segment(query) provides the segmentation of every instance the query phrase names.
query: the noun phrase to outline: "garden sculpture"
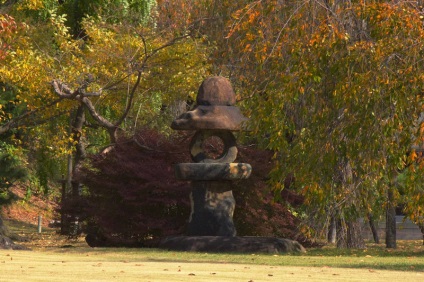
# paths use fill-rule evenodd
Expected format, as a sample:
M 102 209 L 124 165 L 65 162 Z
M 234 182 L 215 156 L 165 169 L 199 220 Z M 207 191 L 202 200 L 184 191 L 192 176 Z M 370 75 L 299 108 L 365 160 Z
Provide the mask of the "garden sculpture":
M 251 172 L 251 166 L 246 163 L 233 163 L 237 156 L 236 140 L 233 131 L 240 131 L 247 120 L 235 105 L 235 94 L 230 83 L 225 77 L 215 76 L 204 80 L 199 89 L 194 109 L 183 114 L 173 121 L 171 128 L 177 130 L 196 130 L 190 144 L 190 153 L 194 163 L 181 163 L 174 166 L 177 179 L 191 181 L 192 189 L 190 197 L 191 201 L 191 212 L 188 227 L 188 236 L 237 236 L 233 221 L 233 215 L 235 207 L 235 202 L 232 191 L 232 185 L 231 181 L 248 178 Z M 204 146 L 214 138 L 222 144 L 223 148 L 215 158 Z

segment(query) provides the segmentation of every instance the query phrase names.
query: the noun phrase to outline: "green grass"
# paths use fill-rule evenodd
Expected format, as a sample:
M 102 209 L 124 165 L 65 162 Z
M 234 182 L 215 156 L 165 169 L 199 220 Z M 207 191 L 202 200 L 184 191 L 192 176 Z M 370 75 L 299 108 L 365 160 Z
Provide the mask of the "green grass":
M 59 276 L 61 281 L 153 281 L 157 282 L 180 281 L 218 281 L 222 282 L 247 281 L 382 281 L 397 281 L 401 279 L 411 281 L 424 281 L 424 258 L 418 250 L 408 257 L 408 251 L 396 250 L 395 256 L 387 256 L 386 252 L 375 247 L 366 251 L 340 251 L 333 248 L 313 249 L 305 254 L 268 255 L 264 254 L 221 254 L 174 252 L 155 249 L 97 248 L 80 247 L 68 248 L 41 248 L 30 251 L 20 251 L 0 250 L 0 281 L 4 282 L 13 281 L 56 281 Z M 408 243 L 408 246 L 415 247 L 414 245 Z M 386 256 L 377 256 L 381 253 Z
M 15 281 L 102 281 L 153 281 L 158 282 L 181 281 L 217 281 L 221 282 L 274 281 L 383 281 L 397 281 L 401 279 L 411 282 L 424 280 L 424 272 L 378 270 L 370 268 L 365 269 L 345 268 L 338 268 L 327 265 L 321 266 L 288 266 L 285 262 L 280 265 L 272 265 L 252 263 L 246 264 L 240 262 L 228 263 L 228 259 L 215 255 L 206 255 L 206 261 L 212 258 L 212 262 L 200 262 L 199 257 L 190 259 L 184 258 L 187 254 L 177 253 L 171 256 L 172 260 L 167 260 L 168 254 L 163 257 L 163 252 L 140 250 L 127 250 L 103 249 L 93 251 L 85 250 L 81 252 L 23 251 L 0 251 L 0 281 L 4 282 Z M 283 256 L 280 260 L 290 260 L 290 258 Z
M 338 249 L 332 246 L 321 248 L 316 248 L 310 249 L 304 254 L 281 254 L 277 255 L 263 254 L 239 254 L 217 253 L 201 253 L 168 251 L 156 249 L 138 249 L 116 248 L 92 248 L 50 249 L 50 251 L 61 253 L 65 253 L 101 255 L 114 254 L 110 259 L 118 261 L 124 257 L 130 261 L 141 260 L 155 262 L 177 262 L 186 263 L 191 262 L 214 263 L 234 263 L 264 265 L 279 266 L 327 267 L 338 268 L 355 268 L 388 270 L 405 271 L 424 272 L 424 248 L 421 241 L 400 241 L 398 250 L 388 250 L 382 245 L 369 244 L 368 248 L 364 250 L 347 249 L 343 250 Z
M 398 241 L 398 249 L 386 249 L 384 244 L 367 244 L 367 249 L 363 250 L 353 249 L 338 249 L 332 245 L 319 248 L 309 248 L 306 253 L 282 254 L 277 255 L 267 254 L 240 254 L 218 253 L 201 253 L 169 251 L 157 249 L 102 248 L 90 248 L 85 244 L 83 239 L 77 240 L 69 240 L 56 234 L 55 229 L 44 228 L 42 234 L 36 234 L 36 226 L 9 220 L 7 223 L 11 231 L 31 239 L 31 241 L 24 244 L 38 252 L 60 256 L 95 257 L 102 261 L 115 262 L 137 262 L 141 261 L 152 262 L 204 263 L 227 264 L 239 264 L 296 267 L 363 269 L 415 272 L 424 272 L 424 247 L 422 241 Z M 60 248 L 65 245 L 74 246 L 70 248 Z

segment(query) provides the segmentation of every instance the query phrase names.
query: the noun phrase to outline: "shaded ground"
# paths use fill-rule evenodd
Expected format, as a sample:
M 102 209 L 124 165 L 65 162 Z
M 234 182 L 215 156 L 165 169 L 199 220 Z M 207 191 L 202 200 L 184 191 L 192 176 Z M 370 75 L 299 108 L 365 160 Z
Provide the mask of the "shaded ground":
M 84 237 L 72 238 L 65 236 L 59 234 L 59 229 L 57 228 L 43 227 L 40 235 L 38 232 L 38 226 L 34 224 L 18 221 L 14 219 L 8 219 L 4 220 L 10 231 L 23 239 L 22 241 L 15 240 L 15 243 L 29 248 L 38 250 L 41 249 L 53 249 L 62 248 L 83 247 L 87 247 Z
M 16 199 L 12 204 L 5 206 L 1 207 L 0 212 L 4 220 L 14 220 L 26 223 L 31 224 L 37 225 L 38 221 L 38 216 L 42 216 L 43 219 L 42 222 L 43 227 L 48 227 L 51 222 L 57 218 L 55 211 L 58 207 L 57 203 L 54 198 L 51 198 L 34 195 L 31 196 L 30 200 L 26 200 L 25 191 L 24 187 L 15 186 L 9 190 L 15 195 Z
M 25 199 L 25 188 L 19 187 L 11 187 L 11 191 L 15 196 L 16 200 L 12 204 L 1 207 L 0 213 L 5 223 L 12 235 L 11 237 L 16 244 L 28 247 L 32 249 L 65 247 L 76 246 L 87 246 L 83 238 L 75 238 L 71 239 L 66 236 L 58 235 L 59 228 L 51 226 L 59 217 L 56 212 L 58 207 L 56 199 L 42 196 L 32 195 L 29 201 Z M 38 232 L 38 217 L 42 216 L 42 231 L 40 235 Z

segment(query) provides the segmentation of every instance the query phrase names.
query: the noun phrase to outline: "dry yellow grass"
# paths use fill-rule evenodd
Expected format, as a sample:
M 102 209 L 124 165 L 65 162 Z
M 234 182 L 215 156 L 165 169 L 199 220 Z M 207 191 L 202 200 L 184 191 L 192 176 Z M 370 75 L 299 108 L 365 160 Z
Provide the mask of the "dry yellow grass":
M 258 265 L 248 264 L 226 263 L 162 261 L 153 261 L 144 254 L 133 250 L 129 252 L 108 250 L 98 251 L 85 250 L 81 252 L 77 250 L 64 250 L 58 251 L 18 251 L 0 250 L 0 282 L 14 281 L 136 281 L 168 282 L 173 281 L 229 281 L 255 281 L 385 281 L 398 281 L 405 280 L 409 282 L 418 281 L 424 281 L 424 272 L 414 272 L 390 271 L 377 269 L 359 269 L 335 268 L 327 266 L 315 267 Z M 283 261 L 288 257 L 281 257 Z

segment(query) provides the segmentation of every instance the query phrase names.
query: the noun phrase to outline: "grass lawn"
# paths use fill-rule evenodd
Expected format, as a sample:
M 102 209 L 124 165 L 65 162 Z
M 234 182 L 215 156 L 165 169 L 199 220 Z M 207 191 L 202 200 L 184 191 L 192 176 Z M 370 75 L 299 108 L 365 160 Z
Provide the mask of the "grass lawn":
M 262 254 L 221 254 L 180 252 L 152 249 L 90 248 L 85 245 L 82 239 L 70 241 L 57 235 L 53 229 L 45 229 L 42 234 L 36 234 L 30 226 L 22 226 L 16 222 L 9 222 L 10 229 L 23 236 L 28 237 L 32 240 L 26 243 L 33 251 L 20 251 L 0 250 L 0 282 L 7 281 L 170 281 L 321 281 L 398 281 L 402 280 L 413 281 L 424 281 L 424 247 L 421 241 L 399 241 L 397 250 L 386 250 L 384 244 L 368 244 L 367 250 L 338 250 L 332 246 L 311 249 L 305 254 L 266 255 Z M 28 233 L 28 227 L 33 231 Z
M 334 256 L 332 250 L 314 254 L 315 250 L 303 255 L 264 255 L 216 254 L 173 252 L 151 249 L 116 249 L 77 247 L 73 248 L 49 248 L 30 251 L 0 251 L 0 281 L 157 281 L 161 282 L 170 281 L 309 281 L 398 281 L 406 279 L 410 281 L 424 281 L 424 255 L 405 256 L 401 255 L 391 256 L 371 256 L 362 251 L 358 254 Z

